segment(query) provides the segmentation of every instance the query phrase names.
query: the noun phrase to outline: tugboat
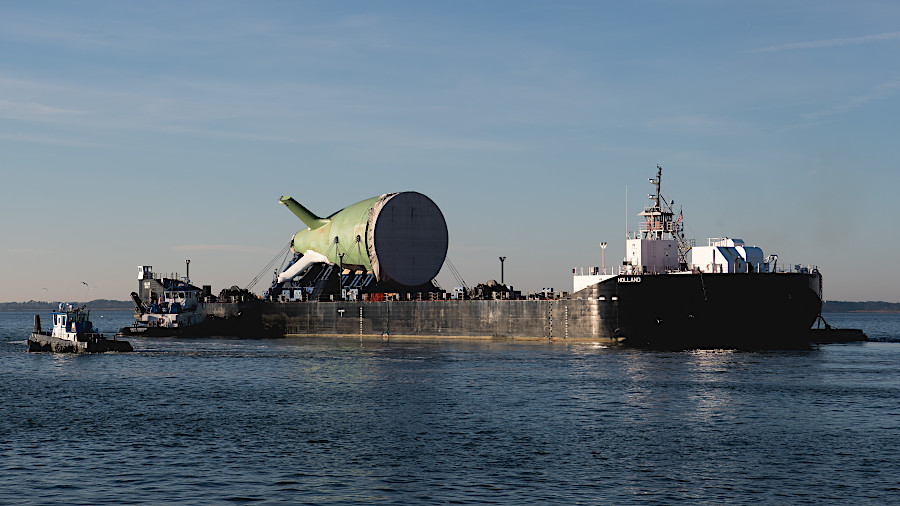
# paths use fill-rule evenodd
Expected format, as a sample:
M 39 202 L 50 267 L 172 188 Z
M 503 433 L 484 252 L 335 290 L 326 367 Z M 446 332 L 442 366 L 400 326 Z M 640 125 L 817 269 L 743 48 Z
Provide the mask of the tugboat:
M 40 316 L 34 315 L 34 328 L 28 340 L 28 352 L 91 353 L 112 351 L 127 352 L 134 350 L 128 341 L 107 338 L 96 330 L 90 320 L 90 311 L 83 306 L 76 308 L 69 304 L 60 303 L 59 310 L 52 313 L 52 329 L 48 331 L 42 331 Z
M 206 315 L 198 311 L 198 304 L 204 291 L 191 284 L 187 275 L 183 278 L 155 277 L 151 266 L 138 266 L 139 292 L 132 292 L 131 297 L 135 307 L 135 321 L 131 326 L 121 328 L 116 335 L 120 337 L 142 336 L 153 337 L 167 337 L 191 335 L 202 332 L 203 324 L 206 320 Z

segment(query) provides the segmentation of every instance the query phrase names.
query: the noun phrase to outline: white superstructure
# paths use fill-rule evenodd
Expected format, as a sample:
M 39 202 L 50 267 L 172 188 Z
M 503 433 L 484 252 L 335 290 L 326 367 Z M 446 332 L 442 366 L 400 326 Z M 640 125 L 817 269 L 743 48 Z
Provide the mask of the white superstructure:
M 103 336 L 93 328 L 89 318 L 89 311 L 84 310 L 84 307 L 80 308 L 76 308 L 69 304 L 59 303 L 59 310 L 52 313 L 52 326 L 49 336 L 55 338 L 72 342 L 85 341 Z
M 690 266 L 692 270 L 708 273 L 769 273 L 769 266 L 761 248 L 754 246 L 746 246 L 743 240 L 728 238 L 709 238 L 707 246 L 695 246 L 690 250 L 691 258 Z
M 626 251 L 621 274 L 639 275 L 644 274 L 656 274 L 679 270 L 685 266 L 684 255 L 688 248 L 682 241 L 681 213 L 676 220 L 672 208 L 673 202 L 669 202 L 661 196 L 661 167 L 657 166 L 658 170 L 656 178 L 649 181 L 655 185 L 656 193 L 648 195 L 652 204 L 646 208 L 638 215 L 644 218 L 637 233 L 630 234 L 626 241 Z
M 638 276 L 646 274 L 681 273 L 767 273 L 775 270 L 769 264 L 778 260 L 776 255 L 767 258 L 760 247 L 746 245 L 742 239 L 722 237 L 709 239 L 706 246 L 694 246 L 693 240 L 684 240 L 681 212 L 676 217 L 673 211 L 674 201 L 669 201 L 661 195 L 661 169 L 658 165 L 657 177 L 649 179 L 657 191 L 649 195 L 650 203 L 638 216 L 644 218 L 636 232 L 630 232 L 626 239 L 626 250 L 622 265 L 616 274 L 594 267 L 573 269 L 573 292 L 578 291 L 616 276 Z
M 655 193 L 648 196 L 651 202 L 639 215 L 644 219 L 637 232 L 629 233 L 626 242 L 626 250 L 624 260 L 618 273 L 608 273 L 596 267 L 585 269 L 573 269 L 573 292 L 577 291 L 619 275 L 639 276 L 643 274 L 659 274 L 669 272 L 683 271 L 687 269 L 686 253 L 691 247 L 683 238 L 683 226 L 680 222 L 682 218 L 681 214 L 676 218 L 672 209 L 674 202 L 667 201 L 661 194 L 662 169 L 658 166 L 657 177 L 649 179 L 656 189 Z
M 679 258 L 677 241 L 670 239 L 659 240 L 640 238 L 626 240 L 626 255 L 624 264 L 628 274 L 660 273 L 678 270 L 679 265 L 678 258 Z
M 196 311 L 198 305 L 201 292 L 191 285 L 178 285 L 167 289 L 163 293 L 163 301 L 150 303 L 149 311 L 136 316 L 136 322 L 152 327 L 181 328 L 201 323 L 206 320 L 206 315 Z

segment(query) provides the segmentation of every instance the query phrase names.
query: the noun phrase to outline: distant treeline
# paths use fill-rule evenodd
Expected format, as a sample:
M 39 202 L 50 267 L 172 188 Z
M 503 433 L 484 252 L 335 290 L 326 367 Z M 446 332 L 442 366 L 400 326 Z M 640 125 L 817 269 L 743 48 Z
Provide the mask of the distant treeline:
M 57 301 L 52 302 L 31 300 L 26 302 L 4 302 L 0 303 L 0 311 L 38 311 L 43 312 L 57 310 L 61 302 Z M 133 309 L 133 303 L 130 301 L 125 301 L 102 299 L 99 299 L 88 302 L 69 302 L 74 306 L 79 307 L 85 303 L 88 309 L 105 310 L 124 310 Z
M 900 312 L 900 303 L 894 303 L 878 301 L 850 302 L 851 301 L 826 301 L 823 305 L 822 312 Z

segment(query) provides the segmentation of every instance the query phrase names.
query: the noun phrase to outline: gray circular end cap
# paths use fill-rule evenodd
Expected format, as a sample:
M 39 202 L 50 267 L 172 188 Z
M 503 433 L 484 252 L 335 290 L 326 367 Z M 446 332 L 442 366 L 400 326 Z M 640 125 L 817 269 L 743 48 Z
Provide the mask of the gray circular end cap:
M 374 224 L 374 246 L 381 272 L 386 277 L 406 286 L 417 286 L 430 282 L 438 274 L 445 260 L 448 246 L 448 235 L 446 223 L 440 210 L 430 198 L 417 192 L 401 192 L 391 197 L 380 210 Z

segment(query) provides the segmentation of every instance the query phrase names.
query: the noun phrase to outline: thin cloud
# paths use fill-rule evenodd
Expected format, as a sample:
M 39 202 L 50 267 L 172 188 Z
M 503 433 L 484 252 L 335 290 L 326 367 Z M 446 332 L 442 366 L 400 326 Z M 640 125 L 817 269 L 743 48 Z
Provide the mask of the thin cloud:
M 900 32 L 887 32 L 882 33 L 857 37 L 838 38 L 807 41 L 786 44 L 776 45 L 750 50 L 749 53 L 756 53 L 775 52 L 806 49 L 815 49 L 833 47 L 841 47 L 889 40 L 900 39 Z
M 87 147 L 91 148 L 106 147 L 110 147 L 110 144 L 92 141 L 81 138 L 68 138 L 51 135 L 36 135 L 8 134 L 0 133 L 0 141 L 39 144 L 72 147 Z
M 347 143 L 374 144 L 381 147 L 447 150 L 460 149 L 507 151 L 517 148 L 508 142 L 487 140 L 477 136 L 453 135 L 438 131 L 428 133 L 415 126 L 388 129 L 381 127 L 381 119 L 389 115 L 405 117 L 419 113 L 428 106 L 411 107 L 404 103 L 372 105 L 379 102 L 377 96 L 353 86 L 329 87 L 314 84 L 268 85 L 249 94 L 245 86 L 199 81 L 166 80 L 162 89 L 152 93 L 106 89 L 101 86 L 77 87 L 39 81 L 26 81 L 0 75 L 0 87 L 19 97 L 0 100 L 0 118 L 58 126 L 60 134 L 38 136 L 0 130 L 0 140 L 71 146 L 100 146 L 112 137 L 104 132 L 152 132 L 220 139 L 295 144 Z M 33 94 L 53 96 L 66 103 L 61 106 L 34 100 Z M 320 122 L 304 121 L 305 117 L 330 117 L 332 121 Z M 242 123 L 254 124 L 234 129 L 230 126 Z M 373 130 L 379 133 L 373 142 Z M 371 127 L 373 120 L 380 128 Z
M 683 116 L 659 118 L 650 120 L 648 124 L 651 128 L 673 128 L 691 130 L 697 130 L 718 129 L 723 126 L 723 122 L 719 119 L 706 116 L 696 115 L 690 116 Z
M 49 105 L 34 102 L 14 101 L 0 100 L 0 117 L 11 119 L 22 119 L 42 121 L 51 120 L 63 116 L 70 117 L 74 115 L 84 115 L 84 111 L 54 107 Z
M 805 117 L 809 120 L 816 120 L 827 116 L 831 116 L 845 113 L 864 106 L 870 102 L 886 99 L 895 94 L 900 87 L 900 79 L 896 79 L 891 81 L 880 84 L 876 86 L 866 93 L 852 97 L 842 102 L 824 110 L 809 114 Z

